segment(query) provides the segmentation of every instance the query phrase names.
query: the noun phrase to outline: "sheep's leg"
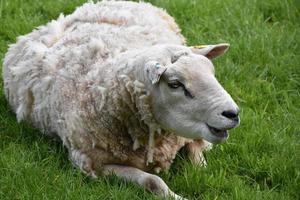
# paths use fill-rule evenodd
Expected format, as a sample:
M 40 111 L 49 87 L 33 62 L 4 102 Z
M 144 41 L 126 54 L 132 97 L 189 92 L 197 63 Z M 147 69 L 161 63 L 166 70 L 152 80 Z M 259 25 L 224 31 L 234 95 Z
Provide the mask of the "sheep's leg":
M 185 199 L 171 191 L 164 181 L 158 176 L 151 174 L 145 172 L 136 168 L 132 167 L 125 166 L 119 165 L 105 165 L 101 168 L 102 170 L 102 174 L 105 175 L 113 174 L 126 180 L 134 182 L 148 190 L 153 193 L 161 197 L 165 197 L 170 196 L 177 200 L 185 200 Z M 70 150 L 70 159 L 74 165 L 78 167 L 86 174 L 94 178 L 97 178 L 96 171 L 93 167 L 92 159 L 85 153 L 79 150 L 72 149 L 74 150 Z
M 185 199 L 171 191 L 163 180 L 159 177 L 155 175 L 147 173 L 143 171 L 136 168 L 132 167 L 117 165 L 105 165 L 103 168 L 103 174 L 106 175 L 113 174 L 126 180 L 134 182 L 143 187 L 149 191 L 161 197 L 165 197 L 170 196 L 177 200 L 183 200 Z
M 79 150 L 72 149 L 74 150 L 70 150 L 70 154 L 69 155 L 70 159 L 74 165 L 79 167 L 84 173 L 92 177 L 93 178 L 97 178 L 96 172 L 95 171 L 92 167 L 92 161 L 90 157 L 86 154 Z
M 187 146 L 188 156 L 192 163 L 196 164 L 197 165 L 204 166 L 204 168 L 207 164 L 207 163 L 203 154 L 203 151 L 208 150 L 209 150 L 212 148 L 212 144 L 204 140 L 200 139 L 199 140 L 195 140 L 192 142 L 187 144 Z

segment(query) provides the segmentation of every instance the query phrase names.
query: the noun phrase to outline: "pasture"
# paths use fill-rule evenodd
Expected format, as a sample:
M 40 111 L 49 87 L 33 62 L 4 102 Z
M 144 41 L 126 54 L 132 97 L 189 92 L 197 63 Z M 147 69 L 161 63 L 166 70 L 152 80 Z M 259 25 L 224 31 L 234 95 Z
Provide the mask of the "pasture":
M 249 200 L 266 199 L 279 200 L 300 199 L 300 5 L 300 0 L 257 0 L 249 1 L 227 0 L 220 1 L 206 0 L 150 0 L 154 5 L 166 9 L 179 25 L 189 45 L 210 44 L 227 42 L 232 45 L 227 53 L 214 61 L 217 78 L 241 108 L 241 126 L 231 131 L 228 141 L 215 147 L 205 155 L 209 165 L 205 168 L 194 166 L 186 159 L 185 152 L 179 153 L 170 171 L 160 175 L 173 191 L 189 199 L 224 199 Z M 115 177 L 101 177 L 95 180 L 90 179 L 72 166 L 66 150 L 58 140 L 54 140 L 43 135 L 26 122 L 18 123 L 4 96 L 2 76 L 0 76 L 0 199 L 4 200 L 21 199 L 137 199 L 159 199 L 133 184 L 121 181 Z M 86 0 L 0 0 L 0 53 L 1 65 L 9 44 L 14 43 L 17 36 L 31 32 L 34 28 L 58 17 L 60 13 L 69 14 Z

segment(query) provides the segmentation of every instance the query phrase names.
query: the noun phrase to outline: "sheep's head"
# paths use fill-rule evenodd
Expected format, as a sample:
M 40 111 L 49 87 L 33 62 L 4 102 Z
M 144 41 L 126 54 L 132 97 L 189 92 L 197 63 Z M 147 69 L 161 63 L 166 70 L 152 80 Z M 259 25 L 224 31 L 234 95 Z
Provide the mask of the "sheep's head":
M 218 45 L 209 45 L 199 49 L 178 46 L 174 47 L 155 47 L 150 54 L 144 68 L 144 77 L 148 78 L 149 88 L 151 92 L 151 105 L 154 117 L 163 128 L 183 137 L 190 138 L 202 138 L 210 142 L 215 143 L 221 142 L 227 139 L 228 135 L 228 130 L 236 127 L 239 123 L 239 108 L 229 94 L 224 90 L 215 77 L 214 68 L 211 59 L 223 54 L 229 46 L 228 44 L 220 44 Z

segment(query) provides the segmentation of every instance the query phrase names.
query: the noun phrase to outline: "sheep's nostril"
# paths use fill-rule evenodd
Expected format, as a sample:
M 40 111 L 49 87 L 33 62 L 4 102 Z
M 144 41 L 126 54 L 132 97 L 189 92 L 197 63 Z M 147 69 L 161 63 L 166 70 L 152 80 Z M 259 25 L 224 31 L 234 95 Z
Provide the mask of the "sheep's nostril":
M 232 120 L 237 121 L 239 120 L 238 116 L 239 112 L 238 111 L 228 110 L 229 111 L 224 111 L 221 113 L 223 116 Z

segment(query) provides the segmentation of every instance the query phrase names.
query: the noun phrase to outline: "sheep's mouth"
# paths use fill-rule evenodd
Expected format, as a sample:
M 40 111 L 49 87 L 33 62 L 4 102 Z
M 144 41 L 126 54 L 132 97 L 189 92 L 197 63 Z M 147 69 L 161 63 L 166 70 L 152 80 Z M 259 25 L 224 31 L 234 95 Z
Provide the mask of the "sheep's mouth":
M 217 137 L 222 138 L 227 138 L 228 136 L 228 130 L 225 129 L 221 130 L 223 129 L 218 129 L 214 127 L 210 126 L 207 124 L 207 126 L 212 134 Z

